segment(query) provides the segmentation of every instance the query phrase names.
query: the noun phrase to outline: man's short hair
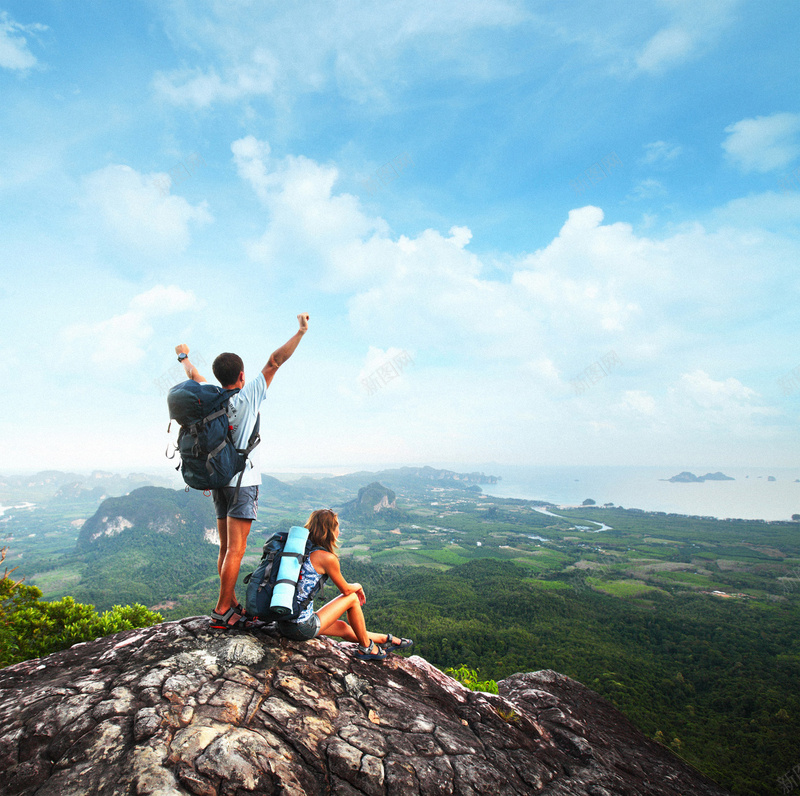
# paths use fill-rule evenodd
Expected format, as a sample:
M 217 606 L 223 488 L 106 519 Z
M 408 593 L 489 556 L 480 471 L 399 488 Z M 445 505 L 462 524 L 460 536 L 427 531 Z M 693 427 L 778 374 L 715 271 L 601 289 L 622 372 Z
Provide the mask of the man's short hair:
M 236 353 L 225 352 L 217 356 L 212 365 L 212 370 L 215 377 L 224 388 L 233 384 L 238 380 L 239 376 L 244 370 L 243 360 Z

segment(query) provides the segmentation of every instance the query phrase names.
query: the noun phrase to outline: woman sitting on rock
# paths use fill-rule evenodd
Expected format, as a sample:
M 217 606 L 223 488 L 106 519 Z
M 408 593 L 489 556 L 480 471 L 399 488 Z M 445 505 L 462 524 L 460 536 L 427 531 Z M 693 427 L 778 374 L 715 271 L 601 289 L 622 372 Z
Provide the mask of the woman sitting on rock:
M 313 547 L 322 548 L 314 550 L 303 564 L 298 589 L 298 597 L 302 600 L 312 591 L 323 575 L 327 575 L 342 593 L 314 613 L 313 602 L 307 606 L 296 620 L 278 622 L 278 629 L 283 636 L 293 640 L 307 640 L 320 635 L 334 636 L 360 644 L 356 656 L 362 660 L 383 660 L 389 650 L 404 650 L 412 646 L 413 640 L 395 637 L 390 634 L 367 632 L 362 607 L 367 599 L 361 584 L 347 582 L 341 572 L 337 553 L 339 532 L 339 524 L 337 514 L 329 508 L 312 512 L 305 526 L 309 531 L 309 539 Z M 346 611 L 347 621 L 338 618 Z

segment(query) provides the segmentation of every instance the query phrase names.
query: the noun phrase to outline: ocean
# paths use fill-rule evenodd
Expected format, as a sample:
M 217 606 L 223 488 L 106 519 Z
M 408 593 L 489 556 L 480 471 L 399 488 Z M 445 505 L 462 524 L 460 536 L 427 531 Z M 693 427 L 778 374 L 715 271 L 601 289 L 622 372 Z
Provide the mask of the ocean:
M 686 469 L 698 476 L 720 471 L 736 480 L 730 481 L 707 481 L 700 483 L 671 483 L 667 479 L 682 472 L 684 468 L 642 467 L 527 467 L 490 464 L 474 468 L 486 473 L 503 478 L 497 485 L 481 485 L 486 495 L 550 501 L 558 505 L 580 505 L 585 499 L 591 499 L 601 506 L 606 503 L 649 511 L 729 518 L 776 520 L 790 520 L 793 514 L 800 513 L 800 469 L 729 468 L 717 467 Z

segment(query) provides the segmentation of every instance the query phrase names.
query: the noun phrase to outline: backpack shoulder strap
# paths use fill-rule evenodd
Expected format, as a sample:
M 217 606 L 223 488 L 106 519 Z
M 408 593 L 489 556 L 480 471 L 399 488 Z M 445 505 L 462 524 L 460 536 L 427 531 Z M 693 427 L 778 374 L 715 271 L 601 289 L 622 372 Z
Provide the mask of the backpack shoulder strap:
M 260 434 L 260 412 L 257 416 L 256 422 L 249 438 L 248 443 L 246 448 L 238 451 L 241 453 L 247 458 L 252 451 L 261 441 Z

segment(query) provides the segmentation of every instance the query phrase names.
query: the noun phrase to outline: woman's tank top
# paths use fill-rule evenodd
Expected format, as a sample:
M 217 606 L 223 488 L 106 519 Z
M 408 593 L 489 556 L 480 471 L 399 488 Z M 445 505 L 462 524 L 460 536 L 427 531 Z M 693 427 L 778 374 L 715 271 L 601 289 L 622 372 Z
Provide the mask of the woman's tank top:
M 309 557 L 303 563 L 301 567 L 297 592 L 298 600 L 302 601 L 312 592 L 323 576 L 314 569 Z M 311 617 L 314 612 L 313 600 L 310 600 L 306 607 L 294 622 L 298 623 L 307 621 Z M 314 548 L 315 551 L 324 548 Z

